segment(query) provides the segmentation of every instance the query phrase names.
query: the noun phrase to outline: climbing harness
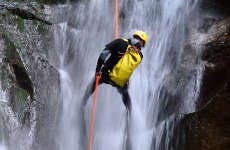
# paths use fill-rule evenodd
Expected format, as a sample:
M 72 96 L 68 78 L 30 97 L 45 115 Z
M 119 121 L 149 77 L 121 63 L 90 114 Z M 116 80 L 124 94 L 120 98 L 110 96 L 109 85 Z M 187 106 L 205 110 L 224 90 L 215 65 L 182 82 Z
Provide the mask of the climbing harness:
M 93 137 L 94 121 L 95 116 L 96 104 L 97 95 L 98 89 L 99 81 L 101 77 L 100 75 L 96 75 L 95 85 L 95 89 L 93 99 L 92 113 L 91 115 L 90 130 L 88 145 L 88 150 L 92 150 Z M 114 15 L 115 20 L 114 23 L 114 37 L 116 40 L 119 36 L 118 23 L 118 16 L 119 18 L 118 12 L 119 14 L 118 7 L 118 0 L 114 0 L 115 4 Z

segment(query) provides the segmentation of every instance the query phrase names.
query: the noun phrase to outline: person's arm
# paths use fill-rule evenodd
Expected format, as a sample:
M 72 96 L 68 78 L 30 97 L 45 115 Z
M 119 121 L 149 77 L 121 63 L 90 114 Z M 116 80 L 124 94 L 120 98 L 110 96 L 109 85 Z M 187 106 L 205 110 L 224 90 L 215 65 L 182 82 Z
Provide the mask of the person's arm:
M 126 49 L 128 45 L 129 44 L 122 39 L 116 39 L 106 45 L 105 48 L 100 55 L 97 62 L 96 73 L 101 71 L 102 66 L 103 66 L 111 54 L 112 53 L 113 53 L 118 50 L 126 50 Z
M 110 50 L 106 49 L 104 49 L 100 55 L 98 59 L 96 69 L 96 73 L 100 72 L 103 65 L 106 61 L 108 57 L 109 57 L 111 53 Z

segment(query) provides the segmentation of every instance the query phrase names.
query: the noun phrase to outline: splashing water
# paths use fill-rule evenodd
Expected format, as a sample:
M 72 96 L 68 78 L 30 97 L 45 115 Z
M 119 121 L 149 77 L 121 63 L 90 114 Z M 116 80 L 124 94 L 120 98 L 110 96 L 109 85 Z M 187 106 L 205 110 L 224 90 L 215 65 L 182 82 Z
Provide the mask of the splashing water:
M 190 25 L 192 21 L 191 17 L 197 7 L 198 0 L 124 0 L 119 2 L 119 22 L 120 36 L 126 38 L 130 38 L 133 32 L 138 29 L 146 31 L 149 36 L 149 42 L 142 51 L 144 56 L 143 61 L 131 77 L 131 83 L 129 91 L 132 99 L 132 112 L 131 118 L 127 118 L 126 111 L 120 96 L 115 88 L 109 85 L 104 84 L 99 87 L 93 144 L 93 150 L 119 150 L 124 149 L 141 150 L 178 150 L 177 143 L 173 143 L 174 129 L 183 116 L 182 114 L 195 111 L 195 102 L 198 96 L 200 87 L 200 81 L 202 77 L 202 71 L 199 60 L 199 52 L 192 48 L 186 47 L 186 43 L 188 43 Z M 59 70 L 61 81 L 62 110 L 62 116 L 60 116 L 59 131 L 56 138 L 57 149 L 62 150 L 85 150 L 87 145 L 92 102 L 91 96 L 85 108 L 81 108 L 81 101 L 87 85 L 93 77 L 98 56 L 104 47 L 104 45 L 113 40 L 114 22 L 114 2 L 106 0 L 88 0 L 75 3 L 68 3 L 64 5 L 58 5 L 54 12 L 54 16 L 59 21 L 58 25 L 54 27 L 54 48 L 50 53 L 50 60 Z M 7 124 L 7 128 L 10 132 L 14 129 L 19 127 L 19 121 L 12 109 L 7 104 L 9 100 L 6 93 L 1 88 L 1 82 L 0 85 L 0 150 L 7 150 L 8 144 L 4 136 L 5 128 L 5 123 Z M 19 129 L 18 132 L 11 135 L 17 134 L 13 140 L 9 142 L 10 147 L 20 149 L 31 149 L 34 138 L 33 137 L 34 131 L 24 132 Z M 3 122 L 3 118 L 9 118 L 9 122 Z M 18 142 L 18 137 L 22 137 Z M 129 121 L 128 127 L 127 120 Z
M 129 38 L 136 29 L 141 29 L 146 31 L 149 36 L 149 42 L 143 51 L 144 58 L 142 63 L 133 74 L 131 78 L 130 94 L 131 96 L 133 109 L 128 128 L 126 128 L 126 112 L 122 102 L 121 97 L 115 89 L 109 85 L 100 85 L 99 92 L 96 115 L 93 146 L 95 150 L 102 150 L 106 149 L 115 150 L 125 149 L 126 141 L 128 136 L 130 143 L 130 149 L 135 150 L 155 150 L 172 149 L 173 145 L 171 141 L 174 127 L 181 118 L 178 114 L 191 112 L 195 110 L 195 102 L 198 95 L 202 70 L 199 66 L 198 52 L 194 50 L 189 51 L 183 47 L 187 41 L 190 21 L 189 19 L 197 5 L 197 0 L 129 0 L 120 2 L 119 6 L 120 10 L 120 33 L 121 37 Z M 55 27 L 54 34 L 55 41 L 54 50 L 50 53 L 51 59 L 60 68 L 63 103 L 62 118 L 60 124 L 60 132 L 57 139 L 60 149 L 66 149 L 70 150 L 79 149 L 84 149 L 88 139 L 88 133 L 92 102 L 92 96 L 88 101 L 87 106 L 83 109 L 80 104 L 87 85 L 93 77 L 98 56 L 106 43 L 110 42 L 113 38 L 114 25 L 113 10 L 114 4 L 106 0 L 90 0 L 73 4 L 59 5 L 56 14 L 62 22 Z M 85 133 L 81 122 L 86 122 L 86 131 Z M 184 56 L 194 56 L 188 59 Z M 197 66 L 193 70 L 191 65 Z M 80 117 L 84 112 L 84 118 Z
M 0 143 L 0 150 L 7 150 L 4 145 L 1 145 Z
M 4 144 L 1 144 L 0 142 L 0 150 L 7 150 L 7 149 Z

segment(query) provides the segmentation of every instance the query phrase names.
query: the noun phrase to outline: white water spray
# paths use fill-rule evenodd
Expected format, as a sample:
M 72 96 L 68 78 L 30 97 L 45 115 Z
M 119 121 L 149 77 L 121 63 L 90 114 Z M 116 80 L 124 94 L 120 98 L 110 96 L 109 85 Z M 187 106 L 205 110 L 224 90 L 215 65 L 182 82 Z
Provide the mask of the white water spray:
M 188 27 L 189 17 L 197 4 L 197 0 L 157 0 L 147 0 L 143 1 L 135 0 L 128 0 L 126 1 L 120 1 L 120 36 L 129 38 L 136 29 L 141 29 L 146 31 L 149 35 L 149 42 L 143 52 L 144 58 L 142 63 L 134 73 L 131 79 L 130 93 L 132 101 L 133 112 L 130 121 L 128 138 L 130 138 L 132 150 L 152 150 L 173 149 L 170 140 L 172 140 L 173 128 L 179 119 L 176 115 L 182 113 L 195 111 L 195 101 L 198 94 L 201 75 L 201 71 L 199 68 L 199 62 L 194 64 L 198 66 L 192 73 L 181 66 L 180 58 L 184 52 L 183 48 L 187 35 L 186 31 Z M 113 39 L 113 10 L 114 4 L 106 0 L 92 0 L 85 2 L 80 2 L 74 5 L 67 5 L 59 6 L 60 12 L 67 12 L 62 17 L 63 22 L 56 27 L 54 36 L 55 40 L 55 51 L 50 54 L 59 58 L 59 65 L 61 77 L 63 104 L 63 110 L 58 139 L 60 149 L 74 150 L 75 148 L 82 150 L 86 148 L 81 146 L 88 142 L 87 141 L 92 102 L 92 96 L 85 108 L 81 108 L 81 99 L 87 85 L 93 77 L 98 56 L 104 47 L 104 45 Z M 99 93 L 97 106 L 93 144 L 94 150 L 119 150 L 124 148 L 126 133 L 126 112 L 120 96 L 114 88 L 108 85 L 102 85 L 99 89 Z M 82 121 L 86 122 L 87 133 L 82 133 L 83 129 L 80 125 Z M 84 111 L 84 120 L 80 117 Z M 194 60 L 197 60 L 198 55 L 195 55 Z

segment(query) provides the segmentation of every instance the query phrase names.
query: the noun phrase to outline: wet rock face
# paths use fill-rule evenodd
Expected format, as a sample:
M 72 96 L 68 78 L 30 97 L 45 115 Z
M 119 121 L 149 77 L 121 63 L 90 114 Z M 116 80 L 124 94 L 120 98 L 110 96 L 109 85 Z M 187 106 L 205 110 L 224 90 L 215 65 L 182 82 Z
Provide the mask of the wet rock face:
M 197 113 L 197 120 L 196 135 L 198 137 L 193 140 L 197 142 L 201 150 L 220 150 L 229 149 L 230 143 L 230 132 L 229 128 L 230 120 L 230 113 L 229 109 L 230 105 L 230 92 L 229 88 L 230 78 L 230 25 L 227 31 L 223 34 L 219 36 L 211 42 L 210 42 L 205 45 L 206 49 L 204 51 L 202 58 L 204 60 L 211 64 L 207 66 L 205 72 L 204 71 L 203 83 L 198 109 L 203 111 Z
M 9 40 L 5 35 L 1 35 L 1 37 L 4 41 L 6 46 L 5 52 L 4 63 L 5 63 L 11 67 L 12 73 L 14 73 L 15 81 L 14 81 L 17 85 L 18 87 L 23 89 L 29 94 L 31 99 L 33 99 L 34 90 L 33 88 L 33 84 L 31 80 L 30 79 L 29 75 L 28 75 L 26 70 L 20 57 L 18 52 L 17 51 L 15 45 L 14 47 L 14 43 Z
M 40 2 L 47 4 L 58 4 L 62 3 L 62 4 L 67 2 L 67 0 L 40 0 Z M 83 0 L 70 0 L 70 2 L 76 2 L 81 1 Z
M 230 11 L 229 7 L 230 5 L 230 1 L 228 0 L 200 0 L 199 14 L 200 16 L 200 24 L 199 31 L 202 33 L 207 33 L 210 28 L 217 23 L 227 17 L 230 16 Z
M 229 114 L 230 100 L 229 98 L 230 94 L 229 83 L 226 83 L 224 87 L 218 93 L 218 94 L 212 97 L 210 103 L 200 111 L 186 116 L 182 122 L 184 129 L 187 133 L 186 134 L 187 140 L 186 138 L 187 144 L 186 149 L 191 150 L 228 150 L 230 145 L 230 131 L 229 127 L 230 121 L 230 112 Z
M 229 18 L 220 22 L 214 26 L 213 27 L 209 34 L 207 34 L 207 40 L 206 38 L 205 43 L 203 46 L 202 60 L 206 63 L 203 79 L 201 91 L 200 98 L 198 105 L 198 109 L 199 109 L 209 101 L 211 97 L 213 97 L 217 92 L 221 90 L 221 89 L 226 83 L 230 81 L 230 18 Z
M 203 76 L 200 96 L 198 100 L 197 107 L 197 112 L 186 115 L 177 127 L 179 136 L 175 137 L 175 139 L 179 139 L 180 142 L 186 142 L 181 146 L 186 145 L 181 150 L 187 149 L 188 150 L 228 150 L 230 146 L 230 127 L 229 129 L 230 121 L 230 59 L 229 55 L 230 47 L 229 43 L 230 33 L 230 25 L 229 27 L 230 21 L 227 19 L 220 22 L 211 28 L 211 32 L 207 34 L 202 47 L 203 52 L 201 57 L 205 64 L 204 76 Z
M 0 10 L 0 70 L 0 90 L 3 91 L 6 96 L 0 98 L 0 116 L 5 116 L 0 119 L 0 121 L 5 123 L 0 125 L 0 127 L 8 127 L 4 129 L 6 137 L 2 137 L 0 133 L 0 139 L 8 139 L 6 143 L 9 143 L 11 149 L 50 149 L 55 148 L 54 133 L 57 128 L 58 116 L 60 108 L 60 88 L 59 75 L 57 69 L 51 65 L 48 59 L 48 52 L 51 48 L 52 34 L 51 26 L 39 19 L 48 20 L 49 14 L 47 14 L 47 9 L 36 3 L 15 3 L 11 5 L 9 2 L 2 2 L 5 6 L 10 7 L 12 11 L 5 9 Z M 23 143 L 27 141 L 26 145 Z
M 197 104 L 197 112 L 191 113 L 193 114 L 186 115 L 179 126 L 183 129 L 186 134 L 186 149 L 191 150 L 228 150 L 230 147 L 230 131 L 229 127 L 230 123 L 230 58 L 230 11 L 229 7 L 230 5 L 230 1 L 224 0 L 203 0 L 201 4 L 201 8 L 203 12 L 201 19 L 208 18 L 202 16 L 207 16 L 210 20 L 203 21 L 207 23 L 199 29 L 198 37 L 200 36 L 202 40 L 198 44 L 201 50 L 201 58 L 205 65 L 200 94 Z
M 201 7 L 202 11 L 214 12 L 220 14 L 225 15 L 229 15 L 230 13 L 230 8 L 229 10 L 230 2 L 229 0 L 201 0 Z

